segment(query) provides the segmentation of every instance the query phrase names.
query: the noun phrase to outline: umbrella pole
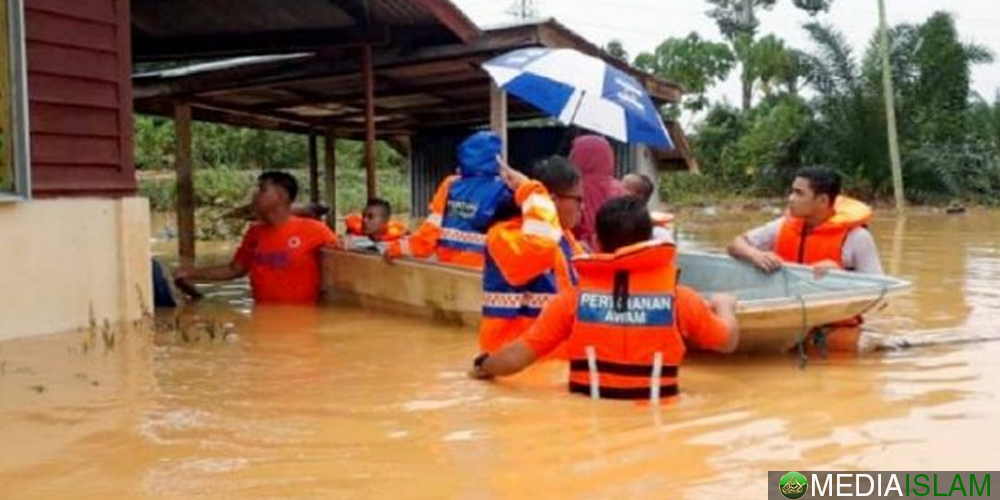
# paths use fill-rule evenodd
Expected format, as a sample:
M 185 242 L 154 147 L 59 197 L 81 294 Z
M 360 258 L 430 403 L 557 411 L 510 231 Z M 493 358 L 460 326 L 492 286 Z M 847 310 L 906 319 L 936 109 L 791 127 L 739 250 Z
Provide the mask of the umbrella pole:
M 577 128 L 574 123 L 586 92 L 585 90 L 581 90 L 579 97 L 575 103 L 573 112 L 566 124 L 566 129 L 562 136 L 559 146 L 556 151 L 557 154 L 568 156 L 570 147 L 571 138 L 575 138 L 575 129 Z

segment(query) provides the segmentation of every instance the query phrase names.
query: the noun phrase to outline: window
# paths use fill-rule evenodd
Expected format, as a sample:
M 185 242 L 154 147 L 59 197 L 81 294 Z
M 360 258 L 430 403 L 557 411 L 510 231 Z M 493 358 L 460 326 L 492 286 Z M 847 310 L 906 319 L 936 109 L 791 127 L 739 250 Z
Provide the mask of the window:
M 23 5 L 21 0 L 0 0 L 0 201 L 25 198 L 30 195 L 29 155 L 28 136 L 26 72 L 24 50 Z

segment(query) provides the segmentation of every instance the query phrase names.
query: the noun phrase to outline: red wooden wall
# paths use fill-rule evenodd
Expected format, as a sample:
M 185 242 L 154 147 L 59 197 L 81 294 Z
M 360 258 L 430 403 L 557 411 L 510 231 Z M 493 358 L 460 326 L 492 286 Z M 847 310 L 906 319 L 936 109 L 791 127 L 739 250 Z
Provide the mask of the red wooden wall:
M 136 188 L 132 143 L 132 104 L 129 0 L 25 0 L 25 16 L 33 195 L 38 196 L 119 196 L 133 194 Z

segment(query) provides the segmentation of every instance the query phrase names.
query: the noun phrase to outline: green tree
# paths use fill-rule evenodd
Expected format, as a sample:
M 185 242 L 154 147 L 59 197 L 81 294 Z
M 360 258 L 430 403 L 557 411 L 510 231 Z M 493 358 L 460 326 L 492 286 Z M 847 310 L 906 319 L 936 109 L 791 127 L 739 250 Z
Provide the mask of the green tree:
M 602 48 L 613 57 L 624 62 L 629 62 L 629 56 L 621 41 L 617 39 L 614 39 L 608 42 L 609 43 Z
M 724 37 L 729 41 L 741 67 L 741 102 L 744 110 L 750 109 L 752 104 L 755 75 L 761 72 L 760 64 L 762 59 L 766 60 L 765 65 L 772 69 L 776 66 L 783 65 L 781 61 L 790 57 L 773 51 L 777 46 L 770 41 L 758 50 L 756 41 L 759 22 L 756 14 L 759 9 L 771 9 L 779 0 L 707 0 L 713 7 L 707 14 L 715 20 Z M 813 15 L 828 10 L 834 0 L 792 0 L 793 5 Z
M 635 66 L 679 84 L 687 90 L 682 107 L 695 112 L 703 110 L 707 105 L 705 94 L 711 86 L 727 77 L 735 62 L 734 55 L 726 44 L 704 40 L 695 31 L 682 38 L 671 38 L 664 41 L 651 53 L 641 53 L 636 57 Z

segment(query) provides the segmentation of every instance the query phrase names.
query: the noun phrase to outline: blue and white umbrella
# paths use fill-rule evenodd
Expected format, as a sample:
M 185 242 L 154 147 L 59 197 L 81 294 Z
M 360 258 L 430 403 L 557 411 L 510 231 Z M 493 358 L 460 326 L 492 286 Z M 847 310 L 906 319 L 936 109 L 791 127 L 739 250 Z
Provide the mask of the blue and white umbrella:
M 563 122 L 592 130 L 626 143 L 644 143 L 658 148 L 669 149 L 673 146 L 658 110 L 641 84 L 629 75 L 599 59 L 571 49 L 527 48 L 513 51 L 494 58 L 483 64 L 483 69 L 488 72 L 498 86 Z

